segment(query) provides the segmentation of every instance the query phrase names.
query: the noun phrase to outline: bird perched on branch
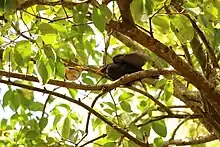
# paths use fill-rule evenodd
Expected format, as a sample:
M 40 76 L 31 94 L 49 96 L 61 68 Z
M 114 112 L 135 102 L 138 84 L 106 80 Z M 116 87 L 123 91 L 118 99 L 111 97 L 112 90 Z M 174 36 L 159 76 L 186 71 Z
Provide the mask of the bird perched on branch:
M 133 53 L 129 54 L 120 54 L 113 57 L 113 63 L 110 63 L 101 68 L 100 72 L 107 74 L 107 76 L 111 78 L 112 80 L 116 80 L 125 75 L 128 74 L 134 73 L 139 71 L 143 70 L 142 67 L 146 62 L 148 58 L 147 56 L 141 53 Z M 156 76 L 152 76 L 152 78 L 156 78 L 156 79 L 160 76 L 158 75 Z

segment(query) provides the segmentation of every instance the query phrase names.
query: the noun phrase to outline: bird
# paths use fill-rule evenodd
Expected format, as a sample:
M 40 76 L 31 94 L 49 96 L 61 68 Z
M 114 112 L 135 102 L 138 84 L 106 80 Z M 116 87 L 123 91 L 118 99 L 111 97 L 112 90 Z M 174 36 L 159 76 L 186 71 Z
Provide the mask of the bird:
M 111 79 L 114 81 L 118 79 L 127 74 L 136 73 L 134 72 L 143 71 L 142 66 L 147 62 L 148 56 L 145 55 L 141 53 L 132 53 L 128 54 L 119 54 L 113 57 L 113 62 L 106 65 L 102 67 L 100 71 L 105 74 Z M 158 75 L 154 75 L 156 76 L 152 76 L 152 78 L 156 78 L 156 79 L 160 76 Z

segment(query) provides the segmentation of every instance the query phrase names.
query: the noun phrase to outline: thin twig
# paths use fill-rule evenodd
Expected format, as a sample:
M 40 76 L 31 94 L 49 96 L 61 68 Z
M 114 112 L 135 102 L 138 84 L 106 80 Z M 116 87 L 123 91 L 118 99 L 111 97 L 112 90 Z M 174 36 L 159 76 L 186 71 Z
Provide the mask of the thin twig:
M 173 115 L 172 111 L 163 104 L 158 100 L 148 93 L 134 87 L 129 87 L 129 89 L 133 90 L 142 94 L 146 96 L 156 103 L 156 104 L 166 111 L 169 115 Z
M 97 137 L 87 142 L 80 146 L 78 147 L 83 147 L 89 144 L 94 142 L 94 141 L 98 140 L 107 136 L 107 134 L 103 134 L 103 135 Z

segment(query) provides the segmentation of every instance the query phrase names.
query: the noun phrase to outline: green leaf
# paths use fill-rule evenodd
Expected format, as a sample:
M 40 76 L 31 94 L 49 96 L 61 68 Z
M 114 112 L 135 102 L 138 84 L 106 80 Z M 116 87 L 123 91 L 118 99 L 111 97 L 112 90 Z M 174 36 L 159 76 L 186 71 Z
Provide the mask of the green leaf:
M 86 20 L 86 13 L 87 15 L 89 5 L 85 3 L 82 4 L 78 5 L 77 5 L 73 7 L 73 21 L 76 23 L 82 23 L 80 24 L 85 23 L 86 23 L 87 18 Z
M 165 34 L 170 31 L 170 21 L 168 16 L 166 15 L 155 15 L 157 16 L 153 17 L 152 21 L 153 23 L 156 27 L 161 33 Z
M 179 39 L 181 43 L 185 43 L 192 40 L 194 36 L 194 29 L 190 21 L 185 16 L 180 14 L 175 14 L 177 15 L 171 15 L 170 19 L 171 24 L 171 28 L 174 33 L 178 39 Z
M 54 44 L 55 43 L 57 38 L 57 34 L 44 34 L 46 35 L 41 35 L 41 37 L 45 44 L 49 44 L 47 45 Z
M 59 50 L 58 48 L 56 52 L 57 56 L 58 56 L 63 59 L 66 59 L 71 61 L 71 60 L 75 59 L 75 56 L 73 51 L 69 45 L 67 44 L 61 44 Z
M 18 66 L 25 66 L 25 63 L 20 53 L 16 51 L 14 51 L 14 55 L 13 53 L 15 61 Z
M 111 115 L 113 114 L 111 113 L 115 113 L 114 112 L 112 109 L 106 108 L 102 110 L 104 110 L 104 111 Z
M 116 105 L 115 107 L 114 103 L 110 102 L 103 102 L 103 104 L 105 104 L 110 107 L 110 108 L 115 109 Z
M 94 131 L 96 127 L 100 125 L 102 121 L 98 118 L 96 118 L 94 122 L 93 120 L 93 129 Z
M 120 133 L 119 133 L 114 129 L 109 126 L 106 126 L 107 136 L 108 139 L 110 140 L 114 140 L 114 141 L 118 139 L 121 135 Z
M 1 129 L 5 129 L 7 126 L 7 119 L 4 119 L 4 117 L 1 121 L 1 128 L 0 126 Z
M 128 130 L 135 134 L 137 138 L 142 139 L 143 139 L 143 135 L 141 131 L 139 129 L 134 123 L 131 123 L 128 128 Z
M 77 115 L 75 114 L 77 113 L 70 113 L 69 116 L 72 120 L 78 121 L 79 119 Z
M 146 100 L 142 100 L 141 102 L 140 100 L 140 106 L 142 107 L 146 107 L 147 103 Z
M 168 81 L 167 81 L 165 86 L 164 87 L 164 97 L 167 102 L 169 99 L 173 94 L 174 89 L 173 84 L 174 83 L 170 80 Z
M 159 137 L 154 139 L 154 145 L 153 143 L 154 147 L 163 147 L 163 142 L 162 138 Z
M 51 76 L 52 72 L 52 70 L 49 63 L 46 59 L 46 55 L 44 53 L 40 53 L 40 58 L 37 62 L 37 70 L 40 76 L 39 78 L 41 82 L 42 81 L 43 84 L 46 84 L 49 80 Z
M 41 142 L 37 142 L 35 146 L 36 147 L 47 147 L 49 145 L 47 143 Z M 41 139 L 41 141 L 42 141 L 42 140 Z
M 38 28 L 42 35 L 49 34 L 56 34 L 56 30 L 48 23 L 41 23 L 38 27 Z
M 54 61 L 55 63 L 56 59 L 56 55 L 54 49 L 53 50 L 52 46 L 48 45 L 46 45 L 44 47 L 43 46 L 44 52 L 48 59 L 50 59 Z
M 71 111 L 71 109 L 70 105 L 66 104 L 58 104 L 60 105 L 56 105 L 62 107 L 69 111 Z
M 117 143 L 115 142 L 108 142 L 104 144 L 103 147 L 116 147 Z
M 133 142 L 134 141 L 129 140 L 128 143 L 128 147 L 140 147 L 140 146 Z
M 126 93 L 122 93 L 119 98 L 119 101 L 123 101 L 128 99 L 134 96 L 134 94 L 129 92 L 124 92 Z
M 145 136 L 149 136 L 150 134 L 151 126 L 152 125 L 149 124 L 145 125 L 140 128 L 141 132 L 143 132 Z
M 146 0 L 145 3 L 146 1 L 145 6 L 145 8 L 147 12 L 148 15 L 151 15 L 153 11 L 154 7 L 154 4 L 152 0 Z
M 44 106 L 42 103 L 38 102 L 33 102 L 29 104 L 29 109 L 32 111 L 42 111 Z
M 155 132 L 162 137 L 166 137 L 167 133 L 167 128 L 164 121 L 163 120 L 161 121 L 157 121 L 152 123 L 152 127 Z
M 75 99 L 77 92 L 77 90 L 75 89 L 68 88 L 69 93 L 73 99 Z
M 204 11 L 209 14 L 216 19 L 218 18 L 218 12 L 219 14 L 218 10 L 213 3 L 214 2 L 208 1 L 205 3 L 204 4 Z
M 5 11 L 8 11 L 13 9 L 13 3 L 14 5 L 13 0 L 6 0 L 5 2 L 5 6 L 4 7 Z M 3 0 L 3 1 L 4 1 L 5 0 Z
M 125 111 L 128 112 L 132 112 L 131 107 L 129 103 L 125 101 L 121 101 L 120 104 L 121 108 Z
M 48 122 L 48 118 L 44 117 L 40 119 L 39 126 L 41 131 L 46 127 Z
M 92 19 L 94 24 L 99 31 L 102 32 L 105 30 L 106 24 L 106 20 L 102 14 L 100 9 L 99 9 L 95 7 L 93 8 Z
M 9 90 L 4 94 L 3 99 L 3 104 L 2 105 L 4 109 L 9 103 L 12 98 L 13 100 L 13 91 L 11 90 Z
M 162 79 L 158 81 L 157 82 L 155 87 L 158 88 L 156 89 L 160 88 L 166 84 L 167 80 L 166 79 Z
M 103 16 L 106 20 L 106 22 L 109 22 L 110 21 L 112 17 L 112 13 L 111 12 L 107 6 L 107 5 L 106 5 L 103 4 L 99 6 L 99 10 L 100 9 Z
M 25 135 L 26 138 L 32 140 L 36 139 L 36 138 L 39 134 L 39 132 L 32 130 L 30 131 L 28 131 Z
M 19 121 L 19 115 L 16 113 L 12 115 L 10 119 L 10 124 L 13 129 L 15 126 Z
M 53 124 L 53 128 L 56 128 L 58 123 L 62 117 L 62 115 L 61 114 L 57 114 L 54 119 Z
M 214 37 L 213 46 L 217 49 L 220 44 L 220 38 L 219 40 L 220 36 L 220 29 L 214 28 Z
M 14 56 L 15 62 L 16 62 L 18 66 L 23 66 L 27 65 L 31 58 L 31 55 L 32 51 L 30 42 L 28 41 L 22 40 L 24 41 L 20 41 L 16 43 L 14 50 Z
M 28 69 L 27 73 L 31 75 L 33 74 L 34 68 L 34 62 L 33 61 L 29 61 L 27 67 L 27 71 Z
M 49 73 L 47 70 L 46 66 L 42 60 L 40 60 L 37 65 L 37 69 L 39 74 L 41 78 L 42 83 L 45 84 L 49 81 L 49 76 L 50 78 Z
M 11 102 L 11 105 L 14 109 L 15 110 L 19 109 L 18 108 L 21 104 L 21 97 L 19 93 L 19 91 L 18 93 L 16 89 L 14 92 L 13 90 L 13 97 L 10 102 Z
M 55 72 L 57 77 L 58 76 L 62 78 L 63 80 L 65 77 L 65 68 L 64 64 L 60 62 L 56 62 L 55 65 L 56 63 L 55 68 Z
M 90 85 L 94 85 L 94 81 L 93 83 L 92 79 L 90 79 L 90 78 L 87 74 L 83 73 L 82 76 L 82 81 L 87 84 Z
M 0 14 L 3 13 L 5 5 L 5 1 L 7 0 L 1 0 L 0 3 Z
M 70 133 L 70 122 L 71 124 L 69 117 L 66 117 L 64 121 L 63 127 L 62 130 L 62 137 L 66 139 L 69 137 Z

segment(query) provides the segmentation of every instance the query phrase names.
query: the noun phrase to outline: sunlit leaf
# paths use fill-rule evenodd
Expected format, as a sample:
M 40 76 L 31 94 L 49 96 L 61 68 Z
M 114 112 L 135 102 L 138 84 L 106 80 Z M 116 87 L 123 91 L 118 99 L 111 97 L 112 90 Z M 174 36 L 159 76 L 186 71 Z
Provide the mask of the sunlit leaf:
M 124 92 L 126 93 L 121 94 L 119 98 L 119 101 L 123 101 L 128 99 L 134 96 L 134 94 L 129 92 Z
M 174 89 L 173 84 L 174 83 L 170 80 L 171 81 L 167 81 L 164 87 L 164 97 L 167 102 L 169 99 L 173 94 Z
M 29 74 L 32 74 L 34 70 L 34 62 L 33 61 L 29 61 L 27 67 L 28 72 L 27 70 L 28 75 Z
M 162 138 L 155 138 L 154 141 L 154 147 L 163 147 L 163 142 Z
M 77 90 L 69 88 L 68 90 L 72 98 L 75 99 L 76 98 Z
M 63 124 L 62 131 L 62 137 L 64 138 L 68 138 L 70 134 L 70 125 L 71 123 L 69 117 L 66 117 Z
M 165 34 L 166 33 L 169 31 L 170 31 L 170 21 L 168 16 L 166 15 L 158 15 L 154 17 L 153 17 L 152 21 L 156 27 L 160 32 Z
M 192 40 L 194 36 L 194 30 L 192 25 L 190 21 L 183 15 L 171 15 L 170 18 L 171 18 L 170 23 L 171 21 L 171 29 L 180 41 L 180 42 L 185 43 Z
M 56 128 L 57 127 L 57 123 L 61 120 L 62 116 L 61 114 L 57 114 L 54 119 L 53 124 L 53 128 Z
M 94 122 L 93 120 L 93 130 L 95 130 L 97 126 L 99 126 L 101 124 L 101 120 L 98 118 L 96 118 Z
M 54 44 L 57 38 L 57 35 L 55 34 L 48 34 L 44 35 L 41 35 L 41 37 L 45 44 Z
M 93 22 L 97 29 L 101 32 L 103 32 L 106 26 L 106 20 L 102 14 L 100 9 L 99 9 L 95 7 L 93 9 L 92 18 Z
M 5 129 L 7 125 L 7 119 L 3 119 L 5 118 L 1 119 L 1 129 Z
M 17 65 L 22 66 L 23 66 L 27 65 L 30 60 L 32 51 L 31 49 L 31 45 L 29 41 L 21 41 L 17 43 L 16 44 L 16 45 L 14 49 L 14 58 L 17 64 Z

